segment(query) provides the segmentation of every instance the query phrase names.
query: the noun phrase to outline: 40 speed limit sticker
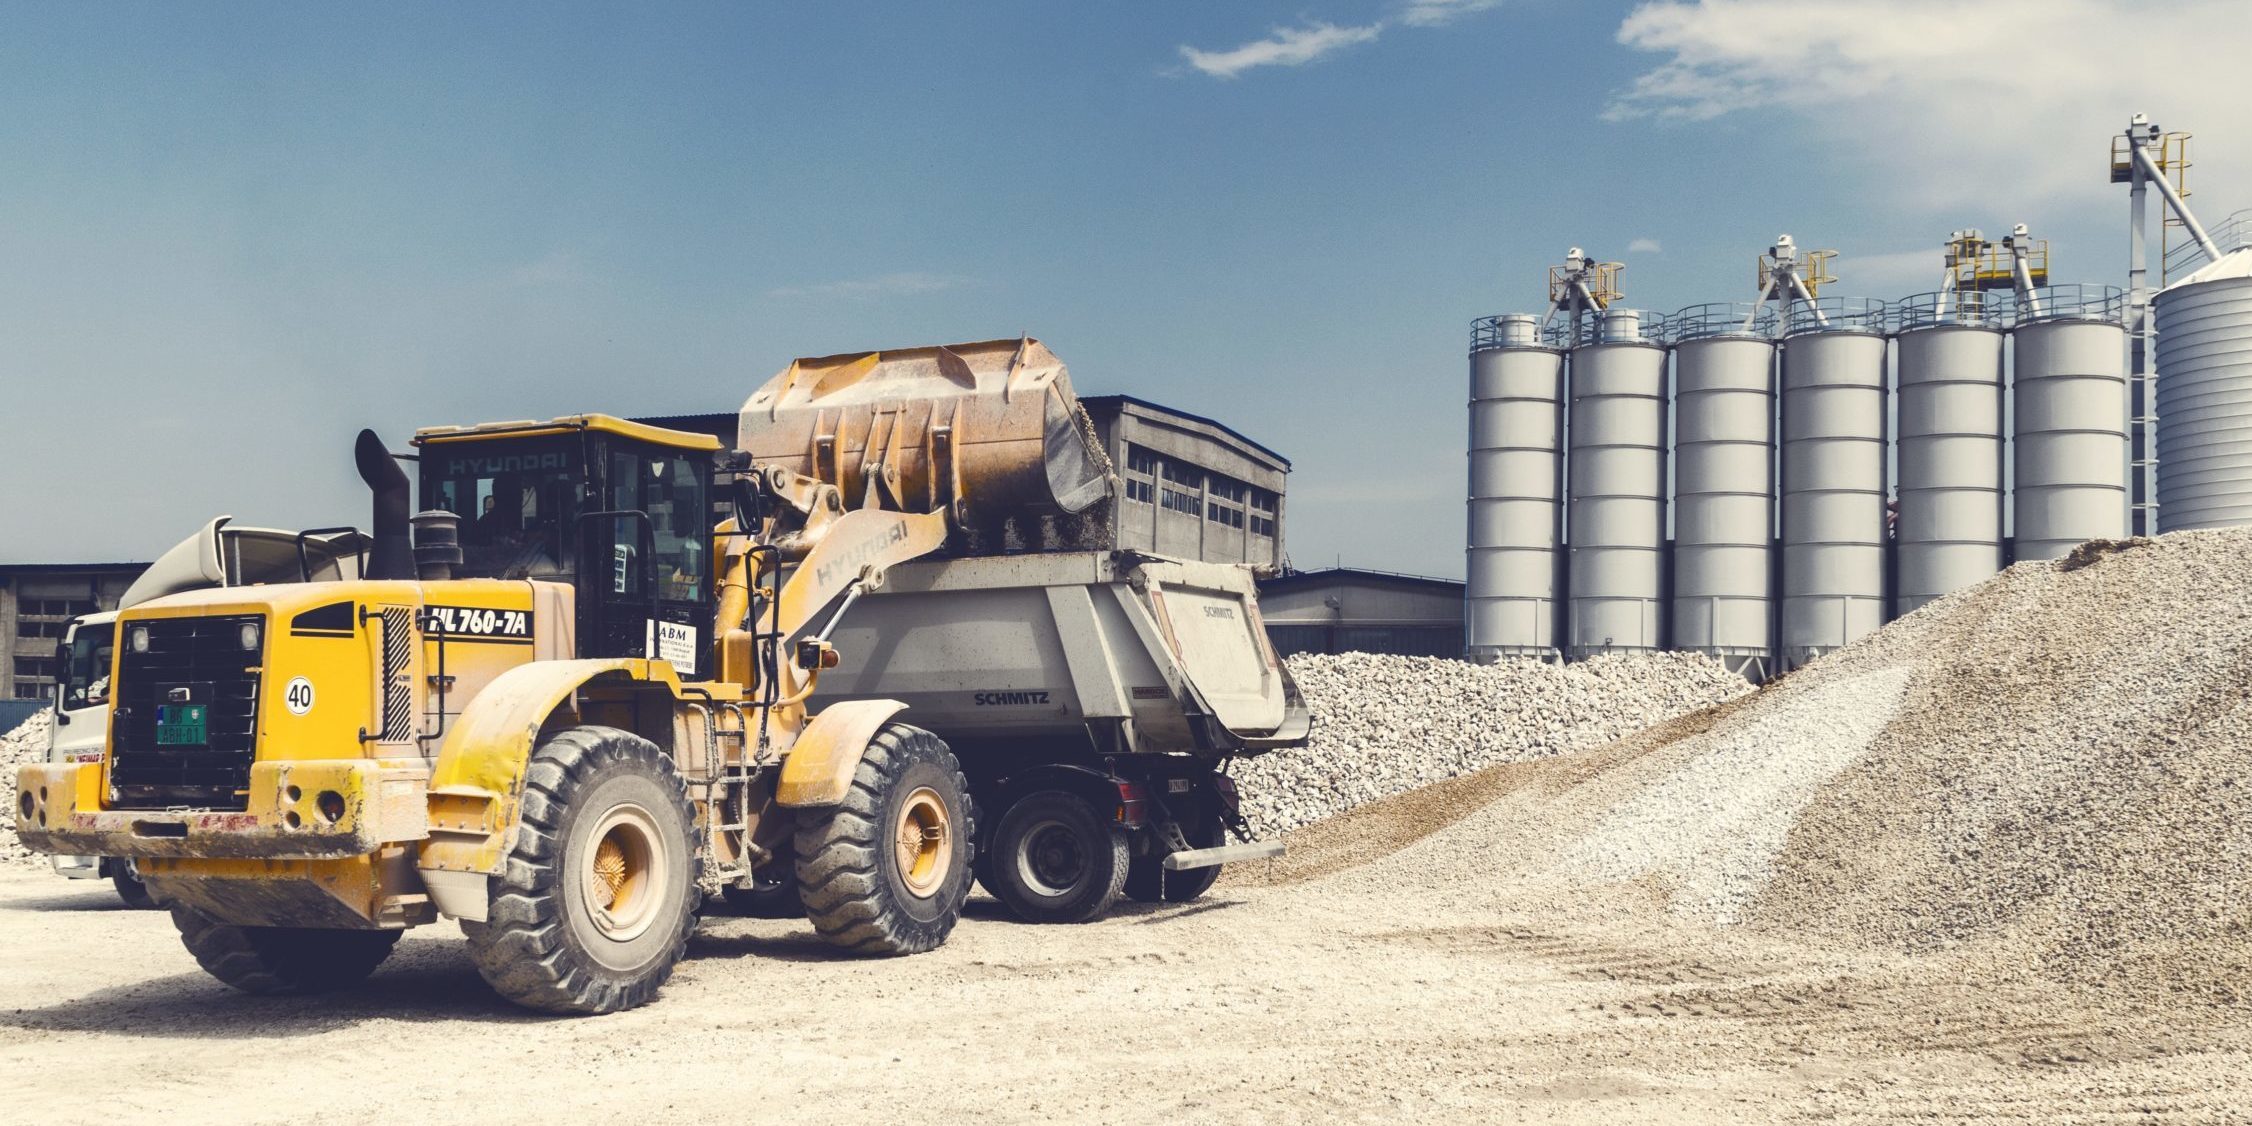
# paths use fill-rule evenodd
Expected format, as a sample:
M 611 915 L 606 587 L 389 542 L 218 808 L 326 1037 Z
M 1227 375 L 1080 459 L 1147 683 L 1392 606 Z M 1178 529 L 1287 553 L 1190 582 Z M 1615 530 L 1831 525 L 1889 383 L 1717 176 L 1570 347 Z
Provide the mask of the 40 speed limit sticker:
M 309 679 L 300 676 L 291 680 L 285 688 L 284 701 L 289 711 L 294 715 L 302 716 L 308 713 L 314 704 L 315 696 L 314 688 Z

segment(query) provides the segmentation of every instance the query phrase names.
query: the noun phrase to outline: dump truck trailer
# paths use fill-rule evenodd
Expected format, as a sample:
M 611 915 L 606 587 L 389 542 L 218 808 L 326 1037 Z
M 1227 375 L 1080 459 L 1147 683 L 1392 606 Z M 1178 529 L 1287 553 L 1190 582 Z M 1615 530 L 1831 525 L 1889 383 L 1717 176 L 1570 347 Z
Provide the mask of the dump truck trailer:
M 749 398 L 735 459 L 712 438 L 595 415 L 424 429 L 415 436 L 420 498 L 380 439 L 363 430 L 354 456 L 375 500 L 369 550 L 356 578 L 179 592 L 119 613 L 107 751 L 100 762 L 24 766 L 14 788 L 22 840 L 36 850 L 132 858 L 207 972 L 249 992 L 307 991 L 346 984 L 370 974 L 409 926 L 459 919 L 480 973 L 503 996 L 537 1010 L 611 1012 L 652 999 L 683 953 L 704 893 L 785 887 L 826 941 L 864 954 L 918 954 L 946 941 L 974 874 L 1038 917 L 1083 918 L 1090 882 L 1071 879 L 1081 845 L 1099 842 L 1093 898 L 1112 897 L 1130 879 L 1137 830 L 1158 872 L 1208 872 L 1232 855 L 1214 837 L 1232 818 L 1220 763 L 1292 731 L 1287 702 L 1275 729 L 1229 727 L 1247 683 L 1277 702 L 1291 694 L 1279 665 L 1207 670 L 1201 634 L 1164 609 L 1166 563 L 1139 562 L 1148 610 L 1124 618 L 1173 637 L 1140 652 L 1175 675 L 1124 669 L 1115 686 L 1134 702 L 1177 688 L 1169 709 L 1080 705 L 1073 740 L 994 741 L 972 756 L 989 793 L 973 796 L 969 766 L 886 687 L 905 671 L 874 659 L 902 634 L 869 633 L 868 694 L 820 697 L 821 679 L 846 668 L 838 638 L 902 563 L 1083 537 L 1087 509 L 1115 492 L 1060 361 L 1031 338 L 798 360 Z M 1064 661 L 1134 658 L 1134 649 L 1056 631 Z M 1253 654 L 1247 576 L 1238 576 L 1237 658 Z M 1119 581 L 1111 580 L 1027 585 L 1064 602 Z M 993 587 L 994 613 L 1024 613 L 1025 598 Z M 1144 894 L 1175 898 L 1200 890 L 1162 877 Z M 979 863 L 976 841 L 1029 844 Z M 1221 622 L 1224 597 L 1198 621 Z
M 1224 863 L 1279 855 L 1280 843 L 1250 841 L 1225 769 L 1237 757 L 1304 742 L 1311 720 L 1293 681 L 1267 642 L 1249 569 L 1113 550 L 925 560 L 894 566 L 882 588 L 862 596 L 833 632 L 841 663 L 824 675 L 815 700 L 895 699 L 958 754 L 981 808 L 978 874 L 985 887 L 1020 917 L 1035 921 L 1082 921 L 1099 916 L 1120 892 L 1142 900 L 1189 901 L 1210 887 Z

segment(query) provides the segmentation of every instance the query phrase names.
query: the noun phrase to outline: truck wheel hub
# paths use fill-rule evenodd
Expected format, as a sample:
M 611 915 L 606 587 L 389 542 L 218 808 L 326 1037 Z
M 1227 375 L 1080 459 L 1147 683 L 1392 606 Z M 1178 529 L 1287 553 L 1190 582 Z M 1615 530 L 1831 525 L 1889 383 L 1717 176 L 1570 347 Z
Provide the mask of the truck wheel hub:
M 1049 820 L 1034 826 L 1024 836 L 1018 859 L 1018 875 L 1030 889 L 1043 896 L 1060 896 L 1068 893 L 1084 879 L 1088 869 L 1088 854 L 1078 834 L 1061 821 Z

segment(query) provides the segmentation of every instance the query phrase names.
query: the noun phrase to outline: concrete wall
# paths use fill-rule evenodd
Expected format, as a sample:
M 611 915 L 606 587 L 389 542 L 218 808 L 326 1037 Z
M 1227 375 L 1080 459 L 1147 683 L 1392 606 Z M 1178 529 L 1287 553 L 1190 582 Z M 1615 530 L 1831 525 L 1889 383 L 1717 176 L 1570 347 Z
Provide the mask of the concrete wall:
M 116 608 L 120 595 L 146 566 L 142 564 L 101 564 L 93 565 L 0 565 L 0 699 L 49 698 L 61 674 L 60 640 L 69 620 L 77 615 Z
M 1464 651 L 1462 583 L 1354 570 L 1333 570 L 1285 576 L 1260 584 L 1260 609 L 1277 652 L 1368 652 L 1460 658 Z

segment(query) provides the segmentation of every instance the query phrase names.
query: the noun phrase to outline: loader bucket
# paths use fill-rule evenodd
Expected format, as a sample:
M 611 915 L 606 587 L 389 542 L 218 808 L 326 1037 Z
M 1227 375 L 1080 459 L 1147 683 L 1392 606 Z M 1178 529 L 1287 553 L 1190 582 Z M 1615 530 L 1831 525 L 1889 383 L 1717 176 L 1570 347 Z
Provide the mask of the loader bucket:
M 799 359 L 755 392 L 740 411 L 738 445 L 758 466 L 779 466 L 838 486 L 848 506 L 951 513 L 959 522 L 1081 513 L 1109 494 L 1111 472 L 1061 363 L 1042 343 L 1026 338 Z

